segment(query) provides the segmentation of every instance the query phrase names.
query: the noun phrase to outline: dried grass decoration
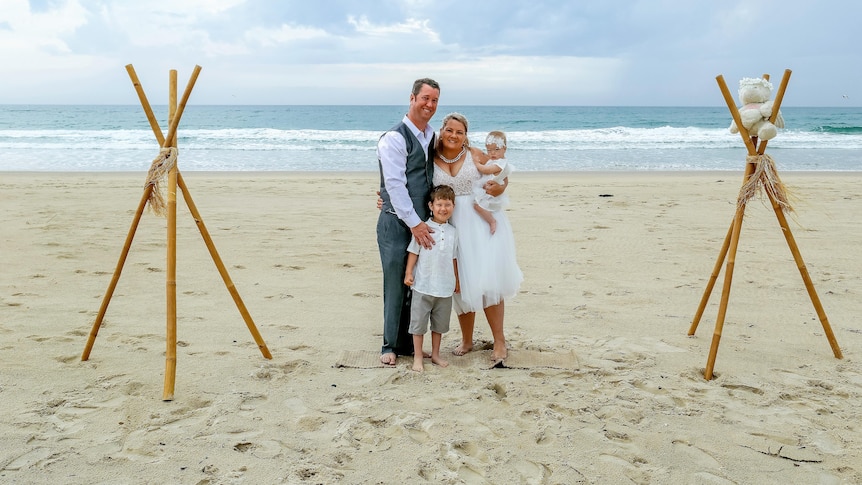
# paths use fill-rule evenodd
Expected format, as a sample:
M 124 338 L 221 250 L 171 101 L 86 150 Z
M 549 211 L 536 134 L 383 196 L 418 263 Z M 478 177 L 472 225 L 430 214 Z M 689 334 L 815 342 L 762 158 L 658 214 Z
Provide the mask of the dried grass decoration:
M 149 170 L 146 182 L 144 187 L 153 186 L 148 201 L 150 210 L 155 214 L 162 217 L 166 216 L 167 206 L 167 197 L 165 184 L 168 174 L 176 165 L 178 151 L 176 147 L 165 147 L 160 149 L 160 153 L 153 161 Z
M 775 163 L 772 157 L 766 154 L 747 155 L 746 162 L 756 165 L 753 173 L 745 182 L 740 190 L 737 203 L 737 208 L 744 208 L 747 203 L 757 195 L 762 196 L 762 191 L 765 191 L 778 205 L 785 214 L 794 211 L 789 201 L 788 192 L 786 187 L 782 182 L 778 174 Z

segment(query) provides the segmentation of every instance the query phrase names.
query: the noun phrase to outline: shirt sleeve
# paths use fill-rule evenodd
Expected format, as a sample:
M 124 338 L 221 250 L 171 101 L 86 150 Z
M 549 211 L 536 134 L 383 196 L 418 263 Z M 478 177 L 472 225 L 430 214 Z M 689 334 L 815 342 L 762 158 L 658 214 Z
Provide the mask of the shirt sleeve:
M 501 168 L 500 174 L 493 175 L 493 179 L 499 183 L 503 184 L 504 179 L 510 175 L 513 169 L 512 165 L 508 163 L 507 159 L 501 159 L 491 162 Z
M 407 189 L 406 167 L 407 155 L 406 141 L 400 133 L 393 131 L 389 131 L 382 136 L 378 143 L 377 150 L 381 164 L 383 181 L 391 203 L 396 214 L 407 226 L 412 228 L 419 224 L 421 220 L 414 208 Z
M 454 248 L 453 253 L 453 259 L 460 259 L 460 245 L 459 241 L 458 232 L 456 228 L 451 236 L 452 242 Z
M 421 245 L 416 241 L 416 238 L 412 237 L 411 236 L 410 242 L 407 249 L 407 252 L 411 253 L 416 254 L 418 255 L 421 249 Z

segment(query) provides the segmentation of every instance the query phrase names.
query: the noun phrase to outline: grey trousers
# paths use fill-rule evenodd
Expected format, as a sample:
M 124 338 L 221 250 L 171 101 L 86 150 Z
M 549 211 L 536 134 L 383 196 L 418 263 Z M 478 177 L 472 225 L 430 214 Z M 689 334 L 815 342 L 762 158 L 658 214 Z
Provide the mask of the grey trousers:
M 394 214 L 381 210 L 377 225 L 377 239 L 382 267 L 383 279 L 384 320 L 382 353 L 388 353 L 393 352 L 398 355 L 411 355 L 413 351 L 412 337 L 408 332 L 410 321 L 410 308 L 409 287 L 403 284 L 406 268 L 407 250 L 412 234 L 409 228 Z

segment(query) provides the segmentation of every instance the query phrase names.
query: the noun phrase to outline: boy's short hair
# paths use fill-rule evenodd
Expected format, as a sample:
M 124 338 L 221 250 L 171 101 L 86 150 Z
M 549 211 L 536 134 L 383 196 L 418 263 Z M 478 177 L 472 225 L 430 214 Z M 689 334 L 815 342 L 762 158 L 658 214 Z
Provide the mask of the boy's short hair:
M 454 204 L 455 200 L 455 193 L 452 187 L 448 185 L 437 185 L 432 188 L 430 194 L 430 201 L 432 202 L 439 199 L 451 200 Z
M 485 145 L 495 145 L 499 147 L 507 147 L 507 139 L 505 133 L 501 131 L 490 131 L 486 137 Z

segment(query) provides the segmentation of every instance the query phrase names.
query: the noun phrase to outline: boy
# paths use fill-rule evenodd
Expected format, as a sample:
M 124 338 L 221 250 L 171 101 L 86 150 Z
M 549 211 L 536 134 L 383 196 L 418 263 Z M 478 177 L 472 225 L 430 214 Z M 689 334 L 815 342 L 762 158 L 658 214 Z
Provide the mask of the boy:
M 479 180 L 474 191 L 475 198 L 474 207 L 477 212 L 489 225 L 492 236 L 496 231 L 497 222 L 492 213 L 504 209 L 508 206 L 508 196 L 505 194 L 495 197 L 486 193 L 483 187 L 484 183 L 491 179 L 503 185 L 505 178 L 509 176 L 513 168 L 505 158 L 507 143 L 505 132 L 497 131 L 491 131 L 486 138 L 485 144 L 490 160 L 483 165 L 475 161 L 478 172 L 486 176 Z
M 455 206 L 455 192 L 449 185 L 439 185 L 431 190 L 429 206 L 433 216 L 426 222 L 433 232 L 434 243 L 430 249 L 425 249 L 412 238 L 408 248 L 408 256 L 404 284 L 412 288 L 411 315 L 409 333 L 413 336 L 414 352 L 413 371 L 424 372 L 423 357 L 423 340 L 430 324 L 432 336 L 432 348 L 431 359 L 433 363 L 445 368 L 449 363 L 442 359 L 439 352 L 443 332 L 448 332 L 450 316 L 452 308 L 452 294 L 459 291 L 459 284 L 457 264 L 458 240 L 456 229 L 448 223 Z

